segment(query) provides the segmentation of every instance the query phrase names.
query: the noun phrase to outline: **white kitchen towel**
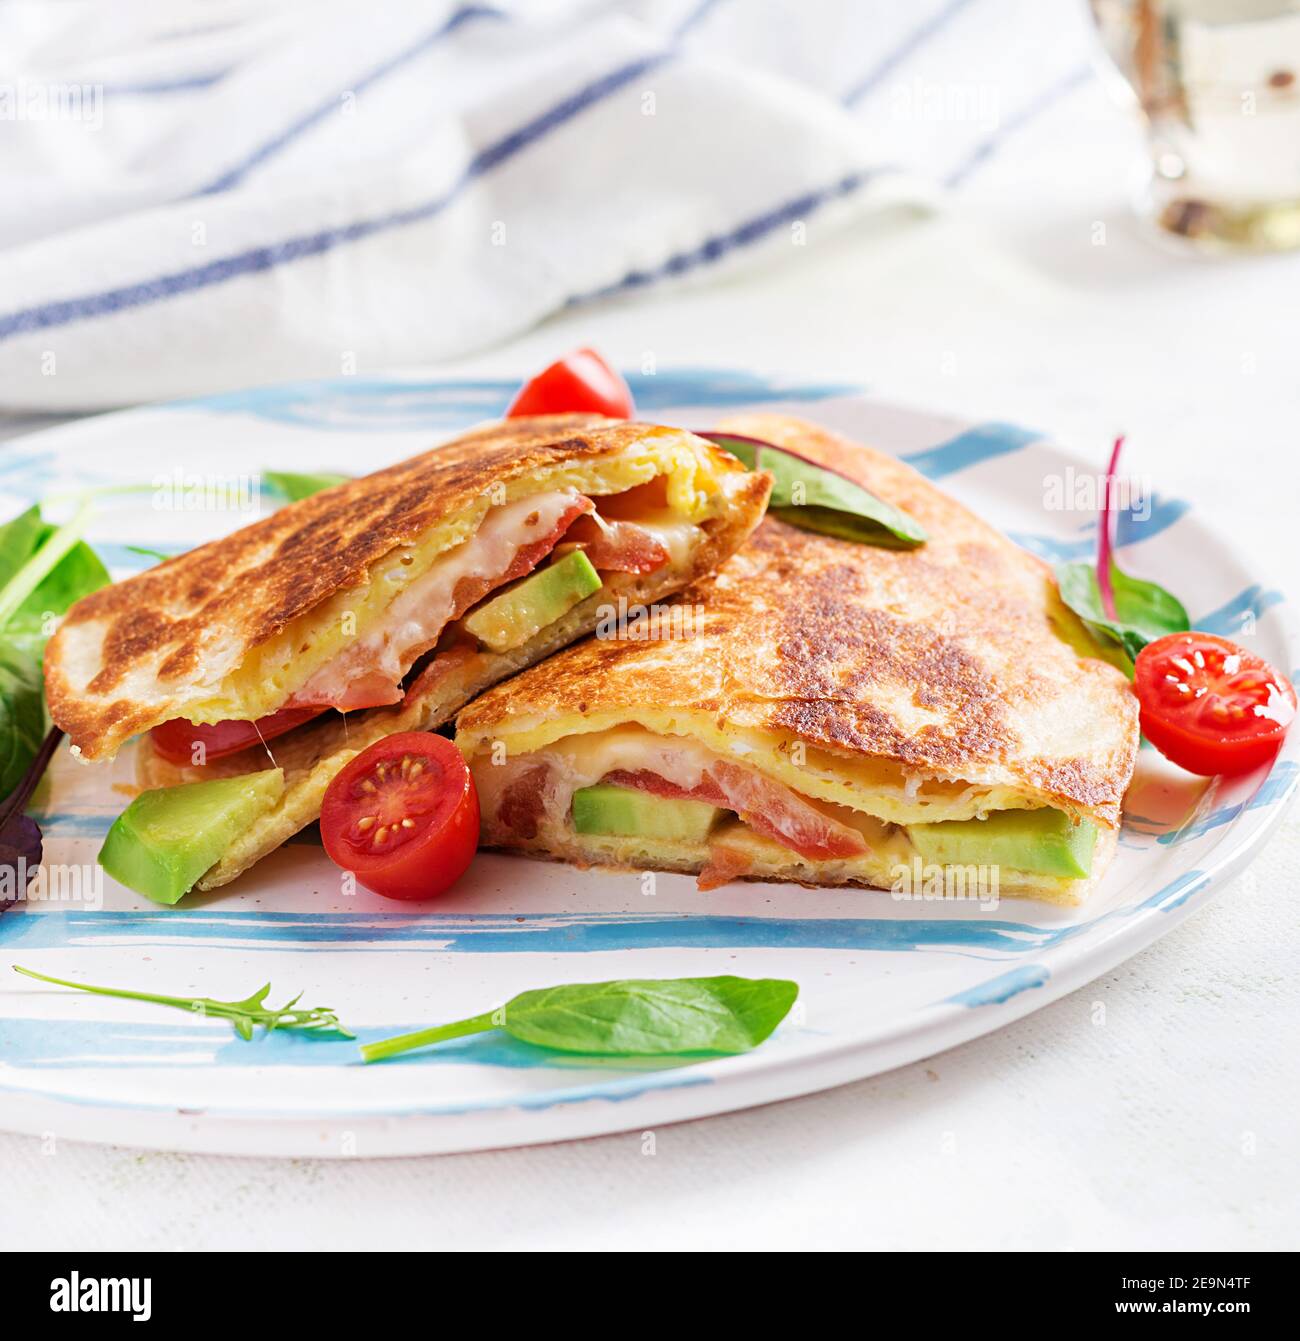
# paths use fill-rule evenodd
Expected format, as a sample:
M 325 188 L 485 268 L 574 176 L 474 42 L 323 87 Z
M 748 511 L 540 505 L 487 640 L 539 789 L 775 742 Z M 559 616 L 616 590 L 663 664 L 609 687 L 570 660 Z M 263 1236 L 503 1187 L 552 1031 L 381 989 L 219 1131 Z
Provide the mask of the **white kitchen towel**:
M 30 5 L 18 1 L 0 9 L 0 409 L 64 411 L 92 409 L 300 376 L 324 376 L 457 357 L 528 327 L 561 308 L 795 253 L 861 212 L 965 184 L 1011 137 L 1087 78 L 1086 25 L 1067 0 L 502 0 L 382 0 L 271 4 L 232 0 Z M 1008 84 L 1009 42 L 1023 67 Z

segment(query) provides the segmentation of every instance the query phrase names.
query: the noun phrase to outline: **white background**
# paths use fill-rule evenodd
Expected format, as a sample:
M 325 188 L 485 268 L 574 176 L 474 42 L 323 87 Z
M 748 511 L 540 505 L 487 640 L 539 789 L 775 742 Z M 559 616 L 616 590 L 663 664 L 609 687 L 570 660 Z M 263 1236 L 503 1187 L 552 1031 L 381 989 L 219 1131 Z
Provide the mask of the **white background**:
M 819 1096 L 657 1131 L 651 1155 L 640 1132 L 560 1146 L 464 1156 L 377 1162 L 278 1161 L 150 1154 L 0 1135 L 0 1236 L 32 1248 L 953 1248 L 1296 1248 L 1300 1123 L 1300 973 L 1295 910 L 1300 820 L 1290 818 L 1250 872 L 1163 941 L 1107 977 L 993 1036 L 904 1069 Z M 525 374 L 576 343 L 593 343 L 622 365 L 706 363 L 863 384 L 879 396 L 971 418 L 1001 417 L 1046 430 L 1067 448 L 1100 464 L 1116 430 L 1129 433 L 1128 467 L 1170 494 L 1191 498 L 1249 553 L 1266 583 L 1295 591 L 1299 565 L 1300 257 L 1210 263 L 1170 256 L 1140 237 L 1127 207 L 1132 169 L 1141 147 L 1133 128 L 1092 83 L 1016 134 L 938 216 L 861 221 L 832 236 L 810 221 L 807 244 L 774 265 L 565 316 L 495 352 L 438 371 Z

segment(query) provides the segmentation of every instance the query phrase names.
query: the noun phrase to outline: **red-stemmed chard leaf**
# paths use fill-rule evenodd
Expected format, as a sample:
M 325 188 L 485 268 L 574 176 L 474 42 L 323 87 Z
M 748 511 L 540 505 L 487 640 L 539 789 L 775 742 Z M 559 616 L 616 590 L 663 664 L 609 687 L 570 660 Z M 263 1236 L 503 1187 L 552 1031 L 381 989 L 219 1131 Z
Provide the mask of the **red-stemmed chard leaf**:
M 1103 610 L 1109 619 L 1113 620 L 1117 618 L 1114 592 L 1110 570 L 1112 559 L 1113 496 L 1112 490 L 1125 437 L 1122 433 L 1115 439 L 1103 487 L 1103 496 L 1098 535 L 1097 581 Z
M 1159 585 L 1129 576 L 1120 569 L 1113 556 L 1114 484 L 1125 436 L 1120 434 L 1113 446 L 1103 488 L 1096 564 L 1080 561 L 1057 564 L 1055 571 L 1063 602 L 1082 619 L 1092 635 L 1104 648 L 1118 643 L 1124 670 L 1132 677 L 1134 659 L 1147 643 L 1167 634 L 1187 631 L 1191 626 L 1183 603 Z

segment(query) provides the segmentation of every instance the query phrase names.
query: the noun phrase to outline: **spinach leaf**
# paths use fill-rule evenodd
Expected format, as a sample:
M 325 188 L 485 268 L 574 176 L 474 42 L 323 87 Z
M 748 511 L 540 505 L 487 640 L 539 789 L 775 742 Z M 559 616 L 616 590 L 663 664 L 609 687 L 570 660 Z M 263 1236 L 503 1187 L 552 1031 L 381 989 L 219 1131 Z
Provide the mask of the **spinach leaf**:
M 924 544 L 929 535 L 916 520 L 847 477 L 785 448 L 758 440 L 725 433 L 707 432 L 699 435 L 732 453 L 751 470 L 766 469 L 775 476 L 768 510 L 783 520 L 801 528 L 854 541 L 894 548 L 911 548 Z
M 1063 601 L 1083 619 L 1095 637 L 1118 644 L 1132 661 L 1147 643 L 1166 634 L 1187 631 L 1191 625 L 1186 610 L 1176 597 L 1158 585 L 1129 576 L 1111 558 L 1109 567 L 1115 606 L 1115 619 L 1108 616 L 1103 605 L 1095 567 L 1090 563 L 1081 561 L 1059 564 L 1055 570 Z
M 53 619 L 64 614 L 81 597 L 111 583 L 110 573 L 87 542 L 81 541 L 74 545 L 16 609 L 0 631 L 2 640 L 41 653 L 50 633 Z
M 37 652 L 17 644 L 0 641 L 0 798 L 8 797 L 18 786 L 39 749 L 45 733 L 45 716 L 40 658 Z
M 109 574 L 97 556 L 80 537 L 87 510 L 85 503 L 71 521 L 57 528 L 44 522 L 39 507 L 31 508 L 0 528 L 0 799 L 0 876 L 10 888 L 17 888 L 24 862 L 30 880 L 41 860 L 40 828 L 22 812 L 63 735 L 59 730 L 46 731 L 41 662 L 52 622 L 83 596 L 109 583 Z
M 38 543 L 19 558 L 22 544 L 27 538 L 25 515 L 15 520 L 24 524 L 17 530 L 17 539 L 8 557 L 14 567 L 0 588 L 0 637 L 16 612 L 25 606 L 36 590 L 45 583 L 81 542 L 81 535 L 89 510 L 89 501 L 84 502 L 71 520 L 57 527 L 46 527 L 43 522 Z
M 348 480 L 349 476 L 331 473 L 297 473 L 266 470 L 262 472 L 262 477 L 269 487 L 292 502 L 298 501 Z
M 53 529 L 43 521 L 39 507 L 33 506 L 0 528 L 0 589 L 4 588 L 30 558 L 41 543 Z
M 792 981 L 721 976 L 713 978 L 610 981 L 525 991 L 494 1012 L 362 1046 L 363 1059 L 369 1063 L 447 1039 L 498 1029 L 526 1043 L 562 1052 L 592 1055 L 647 1056 L 742 1053 L 765 1041 L 790 1011 L 800 989 Z

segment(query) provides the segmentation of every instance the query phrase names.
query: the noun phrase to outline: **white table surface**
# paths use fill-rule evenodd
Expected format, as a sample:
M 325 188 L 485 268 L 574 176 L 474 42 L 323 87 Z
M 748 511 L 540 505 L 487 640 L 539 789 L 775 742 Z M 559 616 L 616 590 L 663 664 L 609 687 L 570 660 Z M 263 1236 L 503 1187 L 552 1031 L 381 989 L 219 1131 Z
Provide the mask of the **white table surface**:
M 1296 1248 L 1300 1126 L 1300 956 L 1296 943 L 1300 815 L 1290 817 L 1252 869 L 1181 927 L 1110 975 L 996 1034 L 901 1070 L 801 1100 L 663 1129 L 648 1157 L 638 1132 L 565 1145 L 452 1157 L 356 1162 L 283 1161 L 156 1154 L 0 1135 L 0 1239 L 34 1248 L 567 1248 Z M 1169 257 L 1139 237 L 1126 206 L 1136 134 L 1095 85 L 1080 90 L 1006 145 L 938 218 L 863 221 L 832 237 L 811 221 L 807 243 L 783 263 L 567 315 L 507 346 L 438 371 L 503 374 L 535 369 L 569 345 L 594 343 L 622 365 L 709 363 L 862 383 L 881 397 L 963 415 L 997 417 L 1039 427 L 1100 464 L 1115 431 L 1129 433 L 1129 469 L 1215 513 L 1269 581 L 1295 592 L 1300 556 L 1299 258 L 1210 263 Z

